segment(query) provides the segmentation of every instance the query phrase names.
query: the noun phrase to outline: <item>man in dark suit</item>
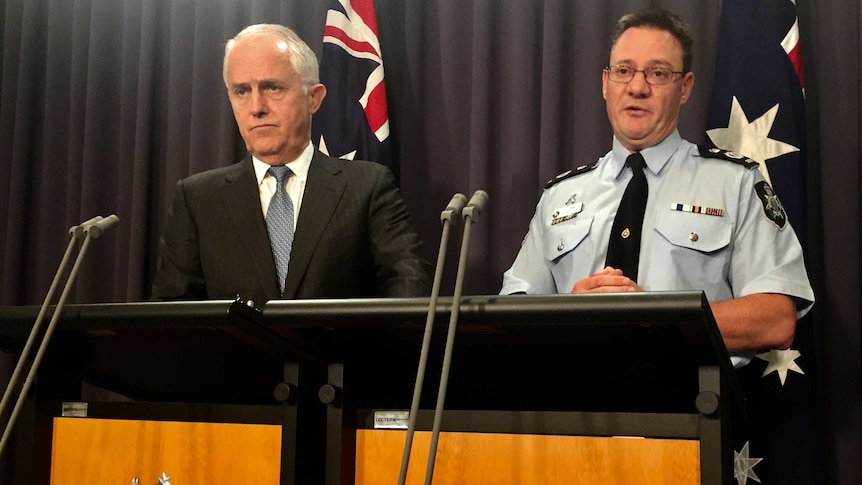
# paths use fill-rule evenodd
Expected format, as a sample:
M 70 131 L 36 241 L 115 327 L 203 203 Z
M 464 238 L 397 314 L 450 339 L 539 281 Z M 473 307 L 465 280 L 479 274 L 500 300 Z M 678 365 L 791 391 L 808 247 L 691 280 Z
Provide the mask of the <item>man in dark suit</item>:
M 327 92 L 319 82 L 317 62 L 312 50 L 292 31 L 282 26 L 262 24 L 248 27 L 225 45 L 224 78 L 236 122 L 250 155 L 232 166 L 207 171 L 179 181 L 160 245 L 152 296 L 157 299 L 214 299 L 242 297 L 259 305 L 276 298 L 332 298 L 382 296 L 424 296 L 430 293 L 429 264 L 419 255 L 421 243 L 410 221 L 408 212 L 390 170 L 373 162 L 336 160 L 315 150 L 311 143 L 311 120 Z M 277 183 L 276 170 L 287 172 L 283 183 Z

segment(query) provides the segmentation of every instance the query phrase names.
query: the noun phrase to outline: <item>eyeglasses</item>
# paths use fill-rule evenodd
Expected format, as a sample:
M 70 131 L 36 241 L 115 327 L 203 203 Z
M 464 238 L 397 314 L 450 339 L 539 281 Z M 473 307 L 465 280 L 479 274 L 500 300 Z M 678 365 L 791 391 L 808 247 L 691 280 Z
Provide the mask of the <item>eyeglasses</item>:
M 670 68 L 664 67 L 651 67 L 641 70 L 635 69 L 631 66 L 620 64 L 608 66 L 604 69 L 608 74 L 608 80 L 620 83 L 627 83 L 633 80 L 636 73 L 640 72 L 644 74 L 644 78 L 647 83 L 654 86 L 662 86 L 670 84 L 674 79 L 674 75 L 683 74 L 681 71 L 674 71 Z

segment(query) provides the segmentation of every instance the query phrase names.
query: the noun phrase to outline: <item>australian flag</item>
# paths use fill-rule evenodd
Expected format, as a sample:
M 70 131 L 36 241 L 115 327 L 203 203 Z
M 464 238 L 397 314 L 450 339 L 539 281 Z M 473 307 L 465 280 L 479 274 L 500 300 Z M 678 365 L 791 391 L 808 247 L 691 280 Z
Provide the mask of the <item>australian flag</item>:
M 760 169 L 779 197 L 797 234 L 804 245 L 806 240 L 806 135 L 803 74 L 796 7 L 792 0 L 723 0 L 722 5 L 713 89 L 709 111 L 707 135 L 715 146 L 740 153 L 760 162 Z M 816 429 L 816 398 L 813 335 L 810 316 L 798 322 L 796 338 L 791 349 L 762 352 L 748 365 L 738 371 L 748 403 L 748 414 L 735 435 L 734 477 L 739 485 L 751 483 L 778 484 L 816 484 L 824 482 L 820 473 Z
M 323 44 L 320 66 L 320 79 L 327 89 L 327 94 L 314 119 L 312 139 L 321 151 L 335 157 L 370 160 L 386 165 L 398 175 L 390 151 L 390 129 L 384 82 L 384 70 L 373 0 L 331 0 L 324 29 Z

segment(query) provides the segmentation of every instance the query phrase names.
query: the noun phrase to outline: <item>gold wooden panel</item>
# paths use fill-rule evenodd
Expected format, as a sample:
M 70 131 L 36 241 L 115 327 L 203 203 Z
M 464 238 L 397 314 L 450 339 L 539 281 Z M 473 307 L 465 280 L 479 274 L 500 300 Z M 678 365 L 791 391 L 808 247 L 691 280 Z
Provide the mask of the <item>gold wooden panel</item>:
M 679 485 L 700 484 L 699 443 L 693 440 L 680 440 L 501 434 L 481 433 L 440 433 L 433 483 L 437 485 L 455 484 L 486 485 L 514 484 L 521 485 L 634 485 L 670 484 Z M 382 430 L 357 430 L 356 485 L 397 484 L 406 432 Z M 414 438 L 407 480 L 407 484 L 423 484 L 430 441 L 430 432 L 416 432 Z
M 281 430 L 279 426 L 262 425 L 58 418 L 55 422 L 51 477 L 51 485 L 86 483 L 128 484 L 134 476 L 140 477 L 143 485 L 155 484 L 164 470 L 176 485 L 233 485 L 237 484 L 277 485 L 279 481 Z M 433 484 L 516 485 L 595 484 L 609 485 L 656 484 L 695 485 L 699 483 L 699 445 L 697 441 L 476 433 L 441 433 Z M 356 485 L 393 484 L 397 481 L 405 433 L 401 431 L 357 430 Z M 430 432 L 416 432 L 407 483 L 423 484 L 430 440 Z
M 239 484 L 278 485 L 280 477 L 281 427 L 276 425 L 263 425 L 77 418 L 56 418 L 54 422 L 51 485 L 74 485 L 84 483 L 120 485 L 128 485 L 134 477 L 140 477 L 142 485 L 155 485 L 162 472 L 166 472 L 174 485 L 234 485 Z

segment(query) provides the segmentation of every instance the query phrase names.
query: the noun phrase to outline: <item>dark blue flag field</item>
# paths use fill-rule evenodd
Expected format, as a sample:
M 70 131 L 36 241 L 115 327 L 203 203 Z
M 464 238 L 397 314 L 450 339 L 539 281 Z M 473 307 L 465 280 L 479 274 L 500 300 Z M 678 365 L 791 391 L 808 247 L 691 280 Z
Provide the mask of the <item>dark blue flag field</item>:
M 779 197 L 788 215 L 788 219 L 804 247 L 807 238 L 806 203 L 806 172 L 807 166 L 804 85 L 796 4 L 790 0 L 723 0 L 722 6 L 714 80 L 708 120 L 707 136 L 715 146 L 742 154 L 760 163 L 760 169 Z M 757 483 L 782 485 L 821 483 L 817 445 L 815 367 L 811 316 L 799 320 L 795 342 L 789 350 L 762 351 L 751 363 L 738 371 L 747 398 L 747 414 L 734 436 L 734 476 L 739 485 Z

